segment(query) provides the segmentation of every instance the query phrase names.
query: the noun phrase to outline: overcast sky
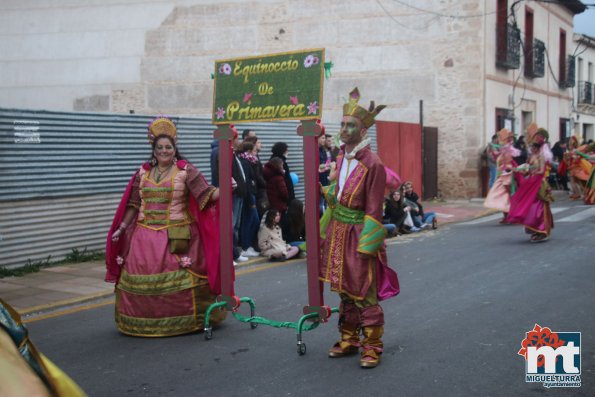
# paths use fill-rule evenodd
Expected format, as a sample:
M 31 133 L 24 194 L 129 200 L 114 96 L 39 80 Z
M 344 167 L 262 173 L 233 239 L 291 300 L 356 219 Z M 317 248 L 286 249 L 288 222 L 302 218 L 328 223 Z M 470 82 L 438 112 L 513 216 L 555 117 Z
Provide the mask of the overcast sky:
M 590 7 L 582 13 L 575 16 L 574 19 L 574 32 L 588 35 L 595 38 L 595 8 Z M 595 4 L 595 0 L 590 0 L 588 1 L 583 1 L 584 4 Z

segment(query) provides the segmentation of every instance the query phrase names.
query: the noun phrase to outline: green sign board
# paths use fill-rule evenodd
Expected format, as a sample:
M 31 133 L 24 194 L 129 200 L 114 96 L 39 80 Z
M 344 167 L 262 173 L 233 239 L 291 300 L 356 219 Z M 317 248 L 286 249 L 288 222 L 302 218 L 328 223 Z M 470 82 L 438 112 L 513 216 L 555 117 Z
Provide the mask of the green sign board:
M 215 61 L 215 83 L 212 118 L 214 124 L 230 124 L 246 122 L 282 120 L 297 120 L 320 119 L 322 112 L 322 100 L 324 69 L 324 48 L 235 59 Z

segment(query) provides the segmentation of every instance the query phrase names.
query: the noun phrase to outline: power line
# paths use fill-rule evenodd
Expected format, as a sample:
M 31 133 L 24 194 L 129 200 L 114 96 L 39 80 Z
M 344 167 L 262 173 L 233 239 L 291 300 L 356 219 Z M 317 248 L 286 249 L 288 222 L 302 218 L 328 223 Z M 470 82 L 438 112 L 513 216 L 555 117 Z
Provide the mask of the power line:
M 405 6 L 422 12 L 435 15 L 440 17 L 444 17 L 456 19 L 460 19 L 473 18 L 482 17 L 496 13 L 496 11 L 489 12 L 480 14 L 468 15 L 464 15 L 446 14 L 438 12 L 431 10 L 420 8 L 409 4 L 403 1 L 397 0 L 392 0 L 398 3 Z
M 425 30 L 427 29 L 429 24 L 432 20 L 428 20 L 425 25 L 425 27 L 420 27 L 418 28 L 405 25 L 396 19 L 384 6 L 380 1 L 381 0 L 376 0 L 376 3 L 381 7 L 385 14 L 389 17 L 396 23 L 400 26 L 406 29 L 411 30 L 419 30 L 417 31 Z

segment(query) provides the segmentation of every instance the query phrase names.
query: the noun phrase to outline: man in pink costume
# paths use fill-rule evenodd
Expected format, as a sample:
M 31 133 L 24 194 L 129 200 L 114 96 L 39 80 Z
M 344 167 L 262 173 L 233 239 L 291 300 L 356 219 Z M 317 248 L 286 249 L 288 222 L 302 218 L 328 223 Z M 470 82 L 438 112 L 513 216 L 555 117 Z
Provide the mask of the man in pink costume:
M 383 348 L 384 314 L 379 302 L 399 293 L 397 274 L 388 267 L 384 242 L 386 232 L 382 224 L 384 193 L 386 182 L 385 168 L 378 156 L 371 151 L 367 129 L 373 125 L 375 116 L 386 106 L 375 107 L 372 101 L 369 111 L 358 105 L 360 94 L 356 87 L 350 94 L 349 102 L 344 105 L 340 133 L 340 138 L 344 144 L 337 160 L 336 177 L 329 186 L 321 188 L 332 213 L 331 219 L 323 235 L 320 279 L 330 283 L 331 289 L 341 296 L 339 327 L 341 339 L 329 351 L 329 356 L 334 358 L 355 354 L 361 349 L 360 367 L 375 368 L 379 363 Z M 360 331 L 364 336 L 360 341 Z

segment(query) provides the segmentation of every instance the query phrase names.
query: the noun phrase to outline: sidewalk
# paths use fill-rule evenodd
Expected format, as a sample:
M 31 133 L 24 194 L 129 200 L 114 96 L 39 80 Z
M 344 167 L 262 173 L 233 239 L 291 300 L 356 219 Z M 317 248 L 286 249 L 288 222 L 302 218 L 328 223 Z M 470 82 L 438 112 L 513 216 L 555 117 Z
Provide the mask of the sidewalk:
M 68 307 L 79 305 L 102 299 L 112 299 L 114 285 L 103 281 L 105 266 L 103 262 L 84 262 L 86 263 L 73 264 L 44 268 L 38 272 L 19 277 L 0 278 L 0 297 L 9 303 L 25 317 L 38 315 Z M 495 212 L 483 207 L 483 199 L 473 199 L 471 200 L 456 200 L 445 202 L 424 202 L 424 210 L 436 212 L 438 221 L 438 232 L 440 227 L 448 223 L 459 222 L 483 216 Z M 236 267 L 236 272 L 240 272 L 248 267 L 259 266 L 268 263 L 267 258 L 255 258 Z M 417 233 L 409 236 L 418 236 L 424 233 Z

